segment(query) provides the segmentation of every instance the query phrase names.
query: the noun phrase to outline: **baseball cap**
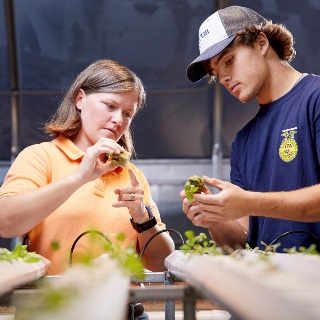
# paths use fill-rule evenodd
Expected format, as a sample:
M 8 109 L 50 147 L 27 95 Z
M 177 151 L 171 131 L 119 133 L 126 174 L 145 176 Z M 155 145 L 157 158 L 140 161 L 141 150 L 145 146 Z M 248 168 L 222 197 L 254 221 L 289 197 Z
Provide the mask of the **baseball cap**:
M 259 14 L 253 10 L 245 7 L 237 6 L 231 6 L 217 11 L 206 19 L 199 28 L 199 45 L 200 55 L 187 67 L 187 75 L 190 81 L 195 82 L 199 80 L 205 76 L 207 72 L 202 68 L 202 62 L 211 58 L 217 55 L 229 45 L 234 40 L 236 32 L 244 31 L 246 26 L 256 24 L 262 25 L 266 24 L 267 20 Z

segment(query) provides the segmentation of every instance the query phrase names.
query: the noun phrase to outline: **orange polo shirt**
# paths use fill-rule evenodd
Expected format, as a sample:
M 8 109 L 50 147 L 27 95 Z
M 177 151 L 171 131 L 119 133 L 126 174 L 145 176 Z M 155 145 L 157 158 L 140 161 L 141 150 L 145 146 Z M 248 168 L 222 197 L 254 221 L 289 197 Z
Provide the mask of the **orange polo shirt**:
M 109 172 L 92 182 L 86 183 L 70 196 L 67 201 L 54 211 L 38 225 L 28 232 L 30 239 L 30 250 L 34 251 L 50 260 L 51 265 L 48 271 L 49 275 L 62 273 L 64 269 L 68 266 L 71 247 L 78 236 L 89 230 L 95 230 L 107 235 L 112 244 L 116 242 L 114 235 L 121 232 L 125 234 L 125 241 L 120 243 L 123 248 L 131 244 L 137 246 L 137 233 L 131 226 L 129 213 L 127 208 L 114 208 L 111 204 L 117 201 L 117 196 L 113 191 L 118 187 L 125 187 L 131 185 L 128 168 L 132 169 L 144 191 L 144 201 L 146 205 L 150 205 L 160 227 L 165 228 L 160 218 L 159 212 L 151 196 L 149 185 L 143 173 L 130 162 L 123 170 L 117 170 Z M 23 150 L 18 156 L 9 170 L 0 191 L 0 198 L 14 195 L 38 188 L 71 174 L 77 169 L 80 164 L 84 154 L 72 141 L 62 135 L 54 140 L 30 146 Z M 102 246 L 107 242 L 104 238 L 96 233 L 96 235 L 86 234 L 78 241 L 74 249 L 72 257 L 73 263 L 80 255 L 89 254 L 95 257 L 105 252 Z M 59 244 L 59 249 L 53 250 L 51 244 L 56 240 Z

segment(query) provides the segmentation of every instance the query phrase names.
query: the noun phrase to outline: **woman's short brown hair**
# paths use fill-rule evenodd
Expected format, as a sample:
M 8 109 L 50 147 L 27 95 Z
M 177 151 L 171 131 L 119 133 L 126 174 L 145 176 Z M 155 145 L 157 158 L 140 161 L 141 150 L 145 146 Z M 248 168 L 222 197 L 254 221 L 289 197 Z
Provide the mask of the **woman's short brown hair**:
M 81 121 L 80 112 L 75 106 L 75 99 L 78 92 L 81 89 L 88 93 L 128 92 L 133 90 L 138 93 L 138 106 L 137 110 L 141 109 L 145 103 L 146 97 L 146 93 L 143 85 L 139 77 L 132 71 L 124 65 L 112 60 L 98 60 L 90 65 L 78 75 L 71 86 L 65 94 L 60 106 L 52 117 L 45 125 L 44 129 L 50 136 L 55 137 L 61 134 L 72 140 L 78 135 L 81 127 Z M 130 129 L 119 139 L 119 144 L 123 146 L 127 151 L 133 152 L 133 146 L 132 135 Z

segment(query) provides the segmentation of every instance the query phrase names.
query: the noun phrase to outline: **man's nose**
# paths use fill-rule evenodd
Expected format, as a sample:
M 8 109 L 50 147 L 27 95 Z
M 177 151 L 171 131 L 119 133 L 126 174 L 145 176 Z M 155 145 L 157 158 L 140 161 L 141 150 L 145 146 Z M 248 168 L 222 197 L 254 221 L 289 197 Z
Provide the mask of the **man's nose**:
M 220 72 L 219 76 L 219 80 L 222 85 L 224 85 L 228 84 L 229 80 L 230 82 L 230 78 L 229 74 L 228 74 L 225 72 Z

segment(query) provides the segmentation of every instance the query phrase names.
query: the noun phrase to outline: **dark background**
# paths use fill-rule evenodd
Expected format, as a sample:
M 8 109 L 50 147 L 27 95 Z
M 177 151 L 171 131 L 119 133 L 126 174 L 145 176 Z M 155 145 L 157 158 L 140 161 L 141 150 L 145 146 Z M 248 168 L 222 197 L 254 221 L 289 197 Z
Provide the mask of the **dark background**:
M 18 151 L 29 145 L 48 139 L 42 131 L 43 124 L 58 106 L 63 94 L 79 72 L 92 62 L 99 59 L 114 59 L 125 64 L 141 77 L 147 89 L 148 97 L 146 106 L 136 117 L 133 124 L 134 141 L 138 159 L 195 159 L 211 158 L 214 135 L 214 85 L 208 85 L 204 79 L 196 83 L 190 83 L 185 74 L 186 67 L 198 54 L 198 30 L 201 23 L 220 6 L 224 4 L 248 6 L 273 21 L 285 24 L 294 35 L 297 55 L 292 64 L 298 71 L 320 74 L 319 58 L 320 54 L 319 24 L 320 10 L 320 0 L 257 0 L 253 1 L 173 0 L 72 0 L 65 1 L 49 0 L 13 0 L 15 33 L 17 50 L 18 81 L 16 91 L 19 98 L 18 133 Z M 6 0 L 0 0 L 0 161 L 10 161 L 11 157 L 12 123 L 10 90 L 11 90 L 7 32 L 6 31 Z M 237 131 L 256 113 L 259 105 L 254 101 L 244 105 L 223 90 L 223 105 L 221 137 L 223 157 L 228 159 L 232 141 Z
M 168 158 L 211 158 L 213 122 L 213 104 L 214 92 L 212 84 L 208 86 L 205 79 L 195 83 L 190 83 L 185 74 L 186 67 L 198 54 L 198 29 L 203 20 L 211 14 L 222 3 L 226 3 L 248 6 L 276 22 L 282 22 L 293 32 L 296 42 L 297 56 L 291 65 L 304 72 L 320 73 L 319 59 L 320 53 L 319 27 L 320 1 L 283 0 L 227 1 L 199 0 L 97 0 L 90 1 L 72 0 L 65 1 L 48 0 L 15 0 L 14 4 L 19 82 L 19 90 L 35 92 L 32 94 L 20 96 L 19 132 L 19 148 L 48 139 L 42 132 L 42 125 L 50 116 L 57 107 L 61 99 L 61 95 L 70 85 L 75 76 L 90 63 L 98 59 L 108 58 L 118 60 L 134 70 L 142 79 L 148 91 L 147 107 L 137 115 L 133 125 L 136 151 L 139 159 Z M 0 160 L 10 160 L 11 150 L 11 134 L 10 97 L 4 93 L 10 91 L 10 81 L 4 8 L 5 0 L 0 0 Z M 231 144 L 236 132 L 257 111 L 257 104 L 253 102 L 244 106 L 224 91 L 222 141 L 224 157 L 229 157 Z M 52 91 L 47 95 L 37 95 L 37 91 Z

